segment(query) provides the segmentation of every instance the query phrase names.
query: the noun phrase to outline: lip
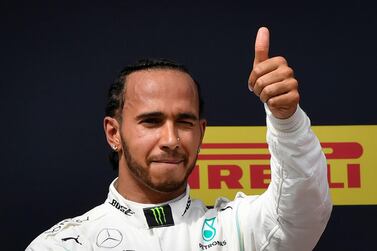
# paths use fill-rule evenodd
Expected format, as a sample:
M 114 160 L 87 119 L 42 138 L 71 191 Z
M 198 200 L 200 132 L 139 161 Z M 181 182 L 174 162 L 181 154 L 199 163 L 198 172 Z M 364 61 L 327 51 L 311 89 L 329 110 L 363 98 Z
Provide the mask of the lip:
M 151 161 L 157 163 L 172 164 L 178 164 L 184 161 L 181 159 L 163 159 L 161 160 L 157 160 Z

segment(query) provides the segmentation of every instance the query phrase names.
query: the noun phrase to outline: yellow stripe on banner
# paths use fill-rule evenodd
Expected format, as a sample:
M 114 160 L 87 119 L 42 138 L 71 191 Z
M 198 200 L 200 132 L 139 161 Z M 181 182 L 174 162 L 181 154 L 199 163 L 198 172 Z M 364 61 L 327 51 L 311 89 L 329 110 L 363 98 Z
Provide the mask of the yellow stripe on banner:
M 207 129 L 196 167 L 190 176 L 189 181 L 193 197 L 200 198 L 208 205 L 213 205 L 217 197 L 223 196 L 233 199 L 238 190 L 250 195 L 263 193 L 267 187 L 270 181 L 269 153 L 265 138 L 266 127 L 225 126 L 217 127 L 209 127 Z M 313 130 L 319 138 L 328 163 L 328 180 L 334 205 L 368 205 L 377 204 L 377 125 L 365 126 L 312 126 Z

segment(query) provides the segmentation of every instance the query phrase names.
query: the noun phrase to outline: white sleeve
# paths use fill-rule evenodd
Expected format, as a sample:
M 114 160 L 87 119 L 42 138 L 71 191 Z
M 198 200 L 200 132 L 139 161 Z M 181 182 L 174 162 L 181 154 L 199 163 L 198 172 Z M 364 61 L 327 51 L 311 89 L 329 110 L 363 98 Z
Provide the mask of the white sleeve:
M 85 238 L 83 234 L 80 235 L 78 231 L 69 229 L 68 231 L 64 231 L 62 236 L 59 232 L 57 235 L 49 236 L 43 233 L 30 243 L 30 244 L 25 251 L 68 251 L 66 250 L 73 251 L 82 251 L 93 250 L 92 242 L 86 238 Z M 68 241 L 64 241 L 64 239 L 72 239 Z M 77 242 L 74 240 L 77 239 Z
M 299 251 L 312 250 L 315 246 L 324 230 L 329 219 L 332 207 L 327 178 L 327 163 L 318 139 L 310 129 L 310 120 L 299 106 L 296 112 L 288 119 L 283 120 L 273 117 L 266 104 L 265 106 L 267 115 L 267 140 L 271 157 L 270 163 L 271 167 L 271 182 L 266 192 L 256 199 L 244 200 L 240 204 L 238 217 L 240 224 L 245 250 L 280 250 Z
M 57 251 L 66 251 L 67 249 L 61 246 L 56 243 L 50 242 L 36 242 L 32 243 L 27 247 L 25 251 L 48 251 L 52 250 Z
M 86 237 L 89 233 L 86 228 L 80 228 L 80 225 L 84 223 L 80 216 L 72 219 L 66 219 L 56 224 L 48 230 L 42 233 L 29 244 L 25 251 L 46 251 L 50 250 L 59 251 L 64 251 L 93 250 L 93 241 L 92 241 Z M 89 220 L 89 216 L 87 216 L 87 220 Z

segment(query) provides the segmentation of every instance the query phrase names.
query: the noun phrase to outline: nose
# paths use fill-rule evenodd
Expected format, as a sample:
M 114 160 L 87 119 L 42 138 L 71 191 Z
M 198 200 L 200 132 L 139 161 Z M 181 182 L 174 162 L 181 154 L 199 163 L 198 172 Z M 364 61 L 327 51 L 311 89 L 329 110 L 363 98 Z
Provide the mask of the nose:
M 160 137 L 160 148 L 163 150 L 173 150 L 179 147 L 180 143 L 180 139 L 178 133 L 178 131 L 176 127 L 173 122 L 167 121 L 163 127 L 162 130 Z

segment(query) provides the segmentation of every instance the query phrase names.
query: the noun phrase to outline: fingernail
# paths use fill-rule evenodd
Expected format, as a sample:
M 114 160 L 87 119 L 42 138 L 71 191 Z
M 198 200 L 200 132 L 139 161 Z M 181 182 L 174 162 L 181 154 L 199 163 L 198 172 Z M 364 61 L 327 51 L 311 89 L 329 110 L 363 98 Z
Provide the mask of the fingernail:
M 251 85 L 249 83 L 248 85 L 248 89 L 252 92 L 253 92 L 253 89 Z

